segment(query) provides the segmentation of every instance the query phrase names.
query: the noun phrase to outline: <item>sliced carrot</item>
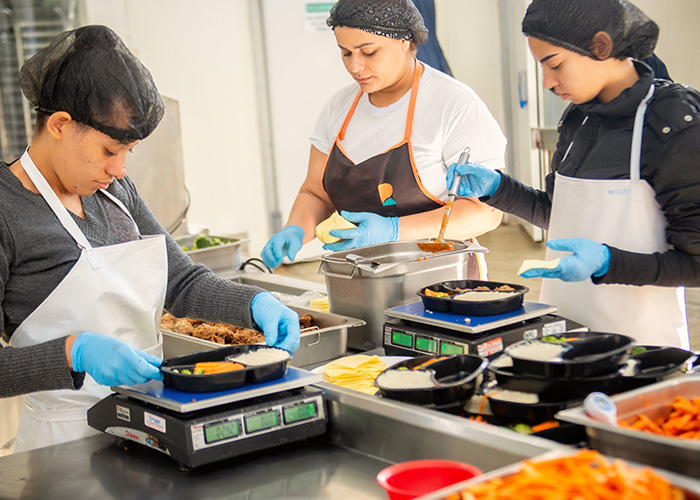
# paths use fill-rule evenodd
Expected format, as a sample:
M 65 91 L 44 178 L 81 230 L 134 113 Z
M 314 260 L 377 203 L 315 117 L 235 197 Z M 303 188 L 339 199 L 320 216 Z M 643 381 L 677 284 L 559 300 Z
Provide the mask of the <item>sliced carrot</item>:
M 557 421 L 553 420 L 549 420 L 539 424 L 532 426 L 532 432 L 534 433 L 542 431 L 553 428 L 559 427 L 560 425 L 561 424 Z

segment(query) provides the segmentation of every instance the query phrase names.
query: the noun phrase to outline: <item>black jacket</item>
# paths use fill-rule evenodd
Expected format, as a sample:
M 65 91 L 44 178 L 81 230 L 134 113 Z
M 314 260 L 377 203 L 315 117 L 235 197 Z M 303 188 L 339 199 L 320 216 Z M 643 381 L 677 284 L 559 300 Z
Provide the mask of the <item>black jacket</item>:
M 639 254 L 612 247 L 609 272 L 593 282 L 639 285 L 676 286 L 700 286 L 700 93 L 686 86 L 662 80 L 653 80 L 656 88 L 647 110 L 643 132 L 641 175 L 653 188 L 667 222 L 666 237 L 671 249 L 663 253 Z M 634 117 L 637 107 L 647 92 L 653 78 L 651 70 L 645 64 L 635 63 L 641 79 L 609 103 L 601 103 L 595 100 L 579 105 L 571 104 L 564 113 L 558 127 L 559 138 L 551 167 L 552 172 L 546 176 L 546 193 L 529 187 L 504 174 L 499 188 L 493 197 L 483 201 L 503 211 L 514 214 L 542 228 L 548 228 L 554 184 L 554 171 L 570 177 L 594 179 L 629 179 L 630 152 Z M 565 164 L 560 165 L 567 149 L 575 138 Z

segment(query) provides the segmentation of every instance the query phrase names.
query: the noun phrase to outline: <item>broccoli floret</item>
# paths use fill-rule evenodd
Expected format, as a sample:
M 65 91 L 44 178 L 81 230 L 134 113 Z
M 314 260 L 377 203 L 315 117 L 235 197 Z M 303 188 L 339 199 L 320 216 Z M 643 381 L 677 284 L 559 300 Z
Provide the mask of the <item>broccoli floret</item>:
M 198 249 L 221 245 L 224 243 L 222 239 L 217 237 L 214 237 L 206 235 L 199 235 L 195 240 L 195 248 Z

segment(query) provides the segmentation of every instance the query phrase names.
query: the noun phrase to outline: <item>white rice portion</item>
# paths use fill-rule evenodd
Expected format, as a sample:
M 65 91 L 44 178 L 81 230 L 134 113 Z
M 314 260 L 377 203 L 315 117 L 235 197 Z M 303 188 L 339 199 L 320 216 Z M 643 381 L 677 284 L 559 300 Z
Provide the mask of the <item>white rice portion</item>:
M 461 301 L 476 302 L 498 300 L 507 298 L 518 294 L 520 292 L 504 291 L 468 291 L 467 292 L 463 292 L 451 296 L 452 299 Z
M 422 370 L 395 369 L 386 371 L 377 379 L 377 383 L 381 388 L 390 389 L 408 389 L 431 388 L 436 386 L 432 379 L 432 373 L 428 371 Z
M 557 361 L 562 359 L 561 354 L 570 347 L 568 346 L 556 343 L 546 342 L 529 342 L 524 344 L 514 345 L 509 351 L 509 355 L 523 359 L 542 361 Z
M 247 366 L 260 366 L 285 361 L 290 357 L 289 353 L 285 350 L 277 348 L 270 347 L 248 351 L 250 352 L 234 356 L 229 357 L 228 360 L 238 362 Z
M 495 390 L 487 394 L 489 398 L 517 403 L 528 404 L 534 404 L 539 402 L 539 396 L 535 393 L 530 393 L 521 391 L 503 390 Z

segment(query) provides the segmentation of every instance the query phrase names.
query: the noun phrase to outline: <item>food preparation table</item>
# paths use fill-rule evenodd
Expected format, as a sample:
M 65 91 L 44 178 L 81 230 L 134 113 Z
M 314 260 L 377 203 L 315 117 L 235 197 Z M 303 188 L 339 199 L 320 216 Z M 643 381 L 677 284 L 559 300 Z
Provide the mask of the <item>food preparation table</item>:
M 142 498 L 147 499 L 177 498 L 203 500 L 215 499 L 240 500 L 295 499 L 316 500 L 384 500 L 386 495 L 376 482 L 376 473 L 391 463 L 422 458 L 443 458 L 471 462 L 485 472 L 562 447 L 553 442 L 474 422 L 452 415 L 429 410 L 320 383 L 326 395 L 330 426 L 324 436 L 206 465 L 184 473 L 171 458 L 154 450 L 133 444 L 126 450 L 117 446 L 115 436 L 101 435 L 0 458 L 0 499 L 53 500 Z

